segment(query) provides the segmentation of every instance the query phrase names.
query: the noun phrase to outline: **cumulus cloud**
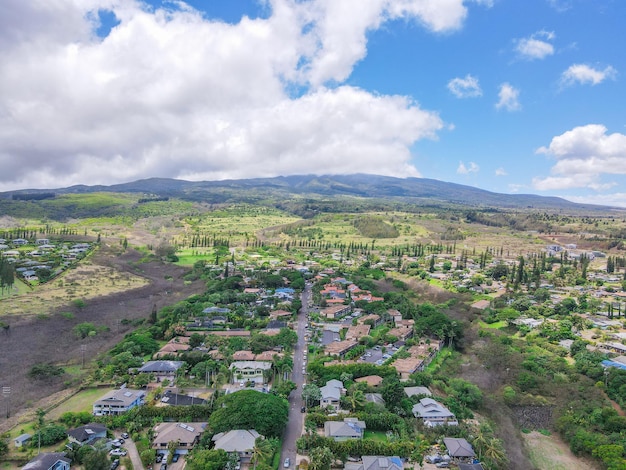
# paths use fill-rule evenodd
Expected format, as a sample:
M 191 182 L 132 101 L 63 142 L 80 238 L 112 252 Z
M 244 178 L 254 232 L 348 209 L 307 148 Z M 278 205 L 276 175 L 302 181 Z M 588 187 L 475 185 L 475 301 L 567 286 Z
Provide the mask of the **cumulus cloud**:
M 474 162 L 469 162 L 468 166 L 465 165 L 463 161 L 460 161 L 457 170 L 456 169 L 457 174 L 463 174 L 478 173 L 479 169 L 480 169 L 478 165 Z
M 507 176 L 508 174 L 506 170 L 502 167 L 500 167 L 495 170 L 495 175 L 498 176 Z
M 613 186 L 615 182 L 603 182 L 601 176 L 606 175 L 626 175 L 626 135 L 618 133 L 608 134 L 605 126 L 598 124 L 591 124 L 578 127 L 553 138 L 548 146 L 540 147 L 536 153 L 550 156 L 558 160 L 551 170 L 551 176 L 533 178 L 533 188 L 541 190 L 580 188 L 585 187 L 596 190 L 605 190 Z
M 380 0 L 312 1 L 272 0 L 270 14 L 263 18 L 243 18 L 233 25 L 207 17 L 182 2 L 165 2 L 159 7 L 149 7 L 137 0 L 84 0 L 80 2 L 61 2 L 5 0 L 0 18 L 0 135 L 0 190 L 28 187 L 55 187 L 79 183 L 104 184 L 151 176 L 163 176 L 193 179 L 219 179 L 301 173 L 351 173 L 356 171 L 401 176 L 419 176 L 418 170 L 411 163 L 411 146 L 422 138 L 433 138 L 444 125 L 437 113 L 423 109 L 408 97 L 373 94 L 343 83 L 366 53 L 367 33 L 392 19 L 412 20 L 434 34 L 459 29 L 468 12 L 462 0 Z M 114 14 L 119 23 L 104 38 L 96 35 L 101 10 Z
M 482 91 L 477 78 L 469 74 L 462 78 L 457 77 L 448 82 L 447 87 L 450 92 L 458 98 L 465 98 L 482 96 Z
M 516 45 L 515 49 L 519 56 L 528 60 L 543 59 L 546 57 L 554 54 L 554 46 L 550 41 L 554 41 L 555 35 L 553 32 L 541 30 L 526 38 L 519 39 L 515 41 Z
M 503 109 L 509 111 L 516 111 L 521 109 L 521 105 L 519 102 L 519 90 L 514 87 L 508 83 L 504 83 L 500 85 L 500 86 L 498 95 L 499 99 L 495 106 L 496 106 L 496 109 Z
M 571 86 L 577 84 L 584 84 L 597 85 L 608 79 L 615 79 L 617 72 L 612 66 L 608 66 L 601 70 L 597 69 L 585 64 L 575 64 L 570 66 L 567 70 L 562 73 L 561 78 L 561 86 Z

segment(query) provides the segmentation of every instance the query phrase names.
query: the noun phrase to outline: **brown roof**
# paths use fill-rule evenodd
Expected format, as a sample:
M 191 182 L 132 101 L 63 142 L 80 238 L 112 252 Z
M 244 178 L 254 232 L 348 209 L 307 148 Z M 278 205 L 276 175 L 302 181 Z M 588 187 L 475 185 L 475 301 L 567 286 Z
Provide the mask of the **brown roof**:
M 372 375 L 370 376 L 366 376 L 355 379 L 355 382 L 360 383 L 365 383 L 369 386 L 375 387 L 380 385 L 382 383 L 383 379 L 383 378 L 377 375 Z
M 369 334 L 371 327 L 370 325 L 361 324 L 353 326 L 355 325 L 349 327 L 346 333 L 346 339 L 358 339 Z
M 233 353 L 233 360 L 244 361 L 254 360 L 255 359 L 255 355 L 250 351 L 246 350 L 241 350 Z

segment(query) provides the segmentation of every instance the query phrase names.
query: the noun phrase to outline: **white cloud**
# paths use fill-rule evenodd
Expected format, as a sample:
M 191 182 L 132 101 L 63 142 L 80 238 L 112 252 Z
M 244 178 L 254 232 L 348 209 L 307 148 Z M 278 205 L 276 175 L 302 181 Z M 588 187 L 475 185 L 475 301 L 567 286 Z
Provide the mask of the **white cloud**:
M 516 111 L 521 109 L 521 106 L 519 102 L 519 90 L 514 87 L 508 83 L 504 83 L 500 85 L 498 96 L 500 98 L 496 104 L 496 109 L 504 109 L 508 111 Z
M 458 167 L 456 171 L 459 174 L 464 174 L 477 173 L 480 169 L 478 165 L 474 162 L 469 162 L 469 166 L 466 166 L 463 161 L 460 161 Z
M 612 66 L 608 66 L 601 70 L 592 67 L 585 64 L 573 64 L 561 75 L 561 84 L 564 86 L 571 86 L 577 84 L 584 84 L 597 85 L 608 79 L 616 79 L 617 71 Z
M 555 36 L 553 32 L 541 30 L 526 38 L 516 40 L 516 52 L 523 58 L 528 60 L 543 59 L 548 56 L 554 54 L 554 47 L 549 41 L 554 40 Z
M 502 167 L 500 167 L 495 170 L 495 175 L 498 176 L 507 176 L 508 174 L 506 170 Z
M 580 188 L 585 187 L 597 190 L 605 190 L 613 186 L 613 182 L 606 183 L 601 180 L 602 175 L 626 175 L 626 135 L 618 133 L 608 134 L 605 126 L 597 124 L 591 124 L 578 127 L 553 138 L 549 146 L 539 148 L 536 153 L 544 154 L 554 157 L 557 161 L 551 170 L 552 176 L 533 178 L 533 188 L 541 190 Z
M 449 81 L 447 85 L 448 90 L 458 98 L 465 98 L 482 96 L 482 91 L 477 78 L 469 74 L 462 78 L 455 78 Z
M 562 197 L 573 202 L 584 204 L 589 204 L 602 205 L 616 207 L 626 207 L 626 193 L 613 193 L 611 194 L 594 194 L 581 196 L 579 195 L 564 195 Z
M 0 18 L 0 144 L 0 190 L 28 187 L 56 187 L 79 183 L 104 184 L 151 176 L 164 176 L 193 179 L 250 177 L 300 173 L 375 173 L 399 176 L 419 176 L 411 161 L 411 146 L 420 139 L 433 138 L 444 125 L 437 113 L 425 110 L 406 96 L 379 95 L 342 84 L 366 53 L 366 33 L 393 18 L 415 21 L 433 33 L 452 31 L 460 27 L 468 11 L 461 0 L 426 1 L 422 0 L 314 1 L 273 0 L 269 17 L 253 19 L 245 17 L 235 25 L 208 18 L 188 6 L 170 2 L 168 8 L 150 8 L 136 0 L 83 0 L 76 2 L 5 0 Z M 120 23 L 104 38 L 96 37 L 97 11 L 112 11 Z

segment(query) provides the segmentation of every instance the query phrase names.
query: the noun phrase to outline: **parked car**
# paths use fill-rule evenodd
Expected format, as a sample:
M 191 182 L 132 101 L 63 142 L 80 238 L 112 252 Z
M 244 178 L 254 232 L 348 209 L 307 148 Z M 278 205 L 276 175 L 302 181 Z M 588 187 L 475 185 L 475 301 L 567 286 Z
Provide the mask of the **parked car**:
M 113 456 L 125 456 L 127 455 L 127 451 L 123 449 L 112 449 L 109 454 Z
M 129 438 L 129 434 L 125 432 L 121 434 L 121 436 L 123 439 L 127 439 Z
M 300 410 L 302 412 L 300 413 L 305 413 L 306 411 L 306 407 L 302 406 Z
M 290 458 L 287 457 L 284 461 L 284 463 L 283 467 L 285 468 L 289 468 L 290 466 Z
M 180 456 L 180 454 L 176 453 L 173 455 L 172 462 L 177 462 L 179 460 Z
M 119 459 L 116 459 L 111 463 L 110 470 L 116 470 L 120 463 Z
M 161 463 L 164 457 L 164 455 L 160 453 L 156 455 L 156 463 Z

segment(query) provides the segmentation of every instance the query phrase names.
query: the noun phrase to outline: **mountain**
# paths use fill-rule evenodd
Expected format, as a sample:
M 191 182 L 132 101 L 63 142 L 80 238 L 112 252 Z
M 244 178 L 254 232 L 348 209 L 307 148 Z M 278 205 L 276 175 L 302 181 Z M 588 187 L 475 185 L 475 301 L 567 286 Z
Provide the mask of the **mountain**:
M 419 178 L 400 178 L 362 174 L 347 175 L 301 175 L 237 180 L 203 181 L 196 182 L 164 178 L 153 178 L 106 186 L 101 185 L 93 186 L 80 185 L 52 190 L 24 190 L 1 193 L 0 197 L 9 198 L 16 194 L 54 193 L 58 194 L 103 192 L 140 193 L 164 197 L 176 197 L 188 200 L 216 203 L 229 202 L 248 202 L 253 203 L 270 199 L 287 200 L 291 198 L 305 199 L 352 198 L 394 200 L 398 202 L 440 206 L 447 205 L 481 208 L 492 208 L 554 210 L 594 213 L 618 209 L 609 207 L 574 203 L 558 197 L 548 197 L 529 194 L 500 194 L 468 186 L 431 179 Z

